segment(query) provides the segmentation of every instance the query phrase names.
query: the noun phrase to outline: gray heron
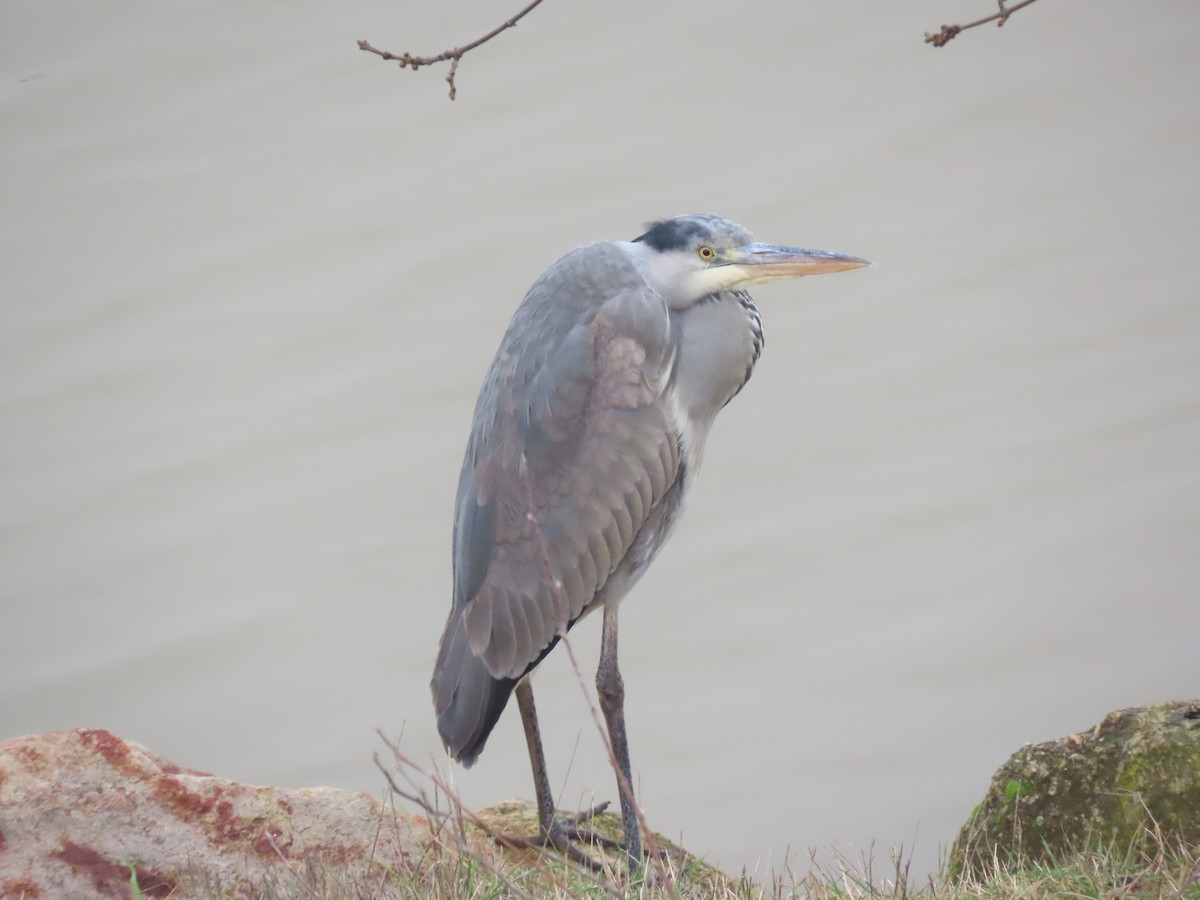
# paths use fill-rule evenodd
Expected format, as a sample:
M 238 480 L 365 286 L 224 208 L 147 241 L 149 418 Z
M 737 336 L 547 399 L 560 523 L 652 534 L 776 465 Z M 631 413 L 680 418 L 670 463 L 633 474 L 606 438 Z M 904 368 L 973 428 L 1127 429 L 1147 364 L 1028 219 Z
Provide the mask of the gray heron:
M 686 215 L 654 223 L 634 241 L 597 241 L 575 249 L 554 263 L 533 284 L 511 320 L 479 394 L 458 487 L 453 532 L 453 596 L 431 683 L 439 733 L 451 757 L 468 767 L 475 763 L 514 690 L 524 725 L 535 785 L 542 843 L 566 849 L 587 814 L 556 818 L 530 682 L 531 673 L 568 629 L 593 610 L 603 609 L 601 654 L 595 684 L 617 766 L 625 849 L 634 868 L 642 856 L 623 710 L 624 688 L 617 661 L 618 605 L 655 557 L 675 523 L 694 479 L 714 417 L 746 385 L 764 345 L 761 319 L 747 285 L 869 266 L 868 260 L 839 253 L 756 243 L 746 228 L 714 215 Z

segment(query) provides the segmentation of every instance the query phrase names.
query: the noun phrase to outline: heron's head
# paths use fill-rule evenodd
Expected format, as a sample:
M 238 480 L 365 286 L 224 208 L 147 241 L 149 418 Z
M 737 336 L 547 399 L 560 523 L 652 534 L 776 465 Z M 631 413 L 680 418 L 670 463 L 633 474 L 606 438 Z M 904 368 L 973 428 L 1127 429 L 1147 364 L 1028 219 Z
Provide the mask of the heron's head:
M 685 215 L 651 224 L 644 234 L 634 240 L 636 263 L 649 284 L 674 308 L 683 308 L 706 296 L 726 290 L 735 290 L 756 283 L 843 271 L 870 265 L 868 260 L 833 252 L 757 243 L 747 229 L 726 219 L 711 215 Z

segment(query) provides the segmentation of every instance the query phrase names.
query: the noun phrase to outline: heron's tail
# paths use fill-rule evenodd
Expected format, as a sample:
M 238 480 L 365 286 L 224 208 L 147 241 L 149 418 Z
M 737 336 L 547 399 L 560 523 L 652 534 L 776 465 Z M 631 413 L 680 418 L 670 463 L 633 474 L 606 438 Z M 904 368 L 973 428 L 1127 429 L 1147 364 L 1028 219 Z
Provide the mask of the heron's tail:
M 439 732 L 446 749 L 454 759 L 469 767 L 475 762 L 500 716 L 518 679 L 493 677 L 481 659 L 471 652 L 462 613 L 451 614 L 442 638 L 431 685 Z

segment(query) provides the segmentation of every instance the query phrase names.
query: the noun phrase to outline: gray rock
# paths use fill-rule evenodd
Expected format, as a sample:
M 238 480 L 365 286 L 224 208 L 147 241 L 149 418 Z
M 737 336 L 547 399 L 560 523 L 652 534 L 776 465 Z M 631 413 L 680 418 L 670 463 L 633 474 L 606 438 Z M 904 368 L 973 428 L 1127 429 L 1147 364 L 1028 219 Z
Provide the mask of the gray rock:
M 1168 846 L 1200 847 L 1200 699 L 1118 710 L 1088 731 L 1020 749 L 997 771 L 986 794 L 956 838 L 950 859 L 950 875 L 986 876 L 996 864 L 1015 865 L 1063 860 L 1087 847 L 1128 848 L 1158 829 Z

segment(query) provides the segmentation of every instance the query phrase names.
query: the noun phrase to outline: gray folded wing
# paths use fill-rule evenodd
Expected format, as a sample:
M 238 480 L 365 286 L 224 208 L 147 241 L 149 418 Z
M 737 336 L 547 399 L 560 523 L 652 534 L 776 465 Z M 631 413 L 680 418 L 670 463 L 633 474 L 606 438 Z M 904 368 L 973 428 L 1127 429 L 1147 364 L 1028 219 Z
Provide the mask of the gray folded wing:
M 470 764 L 481 750 L 514 685 L 557 642 L 560 623 L 568 626 L 590 609 L 679 472 L 679 442 L 665 396 L 675 357 L 671 320 L 662 299 L 650 291 L 614 244 L 585 246 L 559 261 L 535 284 L 514 317 L 481 392 L 459 486 L 454 537 L 454 603 L 440 647 L 432 685 L 440 733 L 453 757 Z M 617 292 L 599 286 L 619 284 Z

